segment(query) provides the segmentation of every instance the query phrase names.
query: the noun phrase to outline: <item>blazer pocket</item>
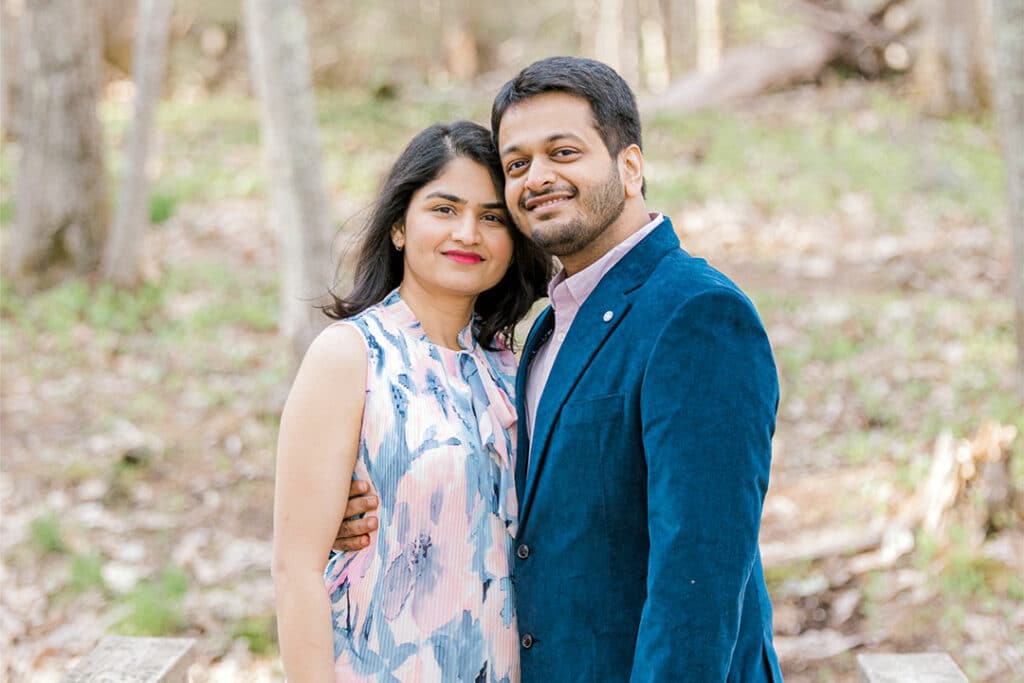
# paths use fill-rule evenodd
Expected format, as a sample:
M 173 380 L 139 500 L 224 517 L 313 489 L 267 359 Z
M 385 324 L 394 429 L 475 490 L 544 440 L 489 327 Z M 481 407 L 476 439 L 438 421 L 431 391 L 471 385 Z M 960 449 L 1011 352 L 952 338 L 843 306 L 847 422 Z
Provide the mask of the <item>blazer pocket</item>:
M 559 420 L 561 425 L 578 425 L 603 422 L 622 416 L 624 408 L 624 394 L 618 393 L 576 401 L 571 400 L 563 408 Z

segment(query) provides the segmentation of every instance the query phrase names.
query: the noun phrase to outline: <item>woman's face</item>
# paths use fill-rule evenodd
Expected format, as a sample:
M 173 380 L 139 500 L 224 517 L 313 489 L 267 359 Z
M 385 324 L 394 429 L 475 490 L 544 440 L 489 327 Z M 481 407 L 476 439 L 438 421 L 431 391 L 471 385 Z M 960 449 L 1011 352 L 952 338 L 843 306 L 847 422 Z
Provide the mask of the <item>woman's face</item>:
M 404 225 L 393 231 L 392 240 L 404 250 L 404 279 L 429 293 L 475 296 L 495 286 L 502 278 L 509 267 L 513 252 L 509 221 L 503 200 L 495 188 L 489 172 L 481 165 L 464 157 L 455 157 L 438 177 L 415 192 L 406 211 Z

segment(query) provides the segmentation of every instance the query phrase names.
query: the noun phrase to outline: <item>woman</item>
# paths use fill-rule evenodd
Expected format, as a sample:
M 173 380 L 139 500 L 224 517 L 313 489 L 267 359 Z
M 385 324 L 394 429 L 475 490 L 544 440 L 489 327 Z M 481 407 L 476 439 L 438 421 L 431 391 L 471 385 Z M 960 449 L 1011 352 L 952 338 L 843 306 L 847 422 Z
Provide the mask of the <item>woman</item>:
M 289 681 L 519 681 L 518 640 L 510 576 L 512 543 L 517 517 L 514 477 L 514 359 L 510 351 L 514 327 L 544 290 L 550 271 L 549 259 L 509 222 L 502 199 L 502 172 L 487 129 L 466 121 L 429 127 L 414 138 L 389 172 L 367 227 L 352 292 L 326 311 L 337 320 L 309 346 L 281 418 L 275 495 L 273 563 L 282 658 Z M 378 529 L 364 550 L 330 553 L 353 479 L 367 481 L 380 500 Z

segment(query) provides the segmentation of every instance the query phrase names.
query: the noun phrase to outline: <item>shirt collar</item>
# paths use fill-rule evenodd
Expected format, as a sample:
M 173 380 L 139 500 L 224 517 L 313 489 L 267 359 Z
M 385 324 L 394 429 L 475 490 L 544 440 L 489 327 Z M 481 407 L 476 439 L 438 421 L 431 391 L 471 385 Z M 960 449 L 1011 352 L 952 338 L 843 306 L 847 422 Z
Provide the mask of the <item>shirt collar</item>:
M 635 246 L 664 221 L 664 215 L 659 212 L 650 212 L 648 223 L 616 245 L 595 262 L 571 276 L 567 276 L 565 269 L 561 268 L 549 284 L 548 293 L 553 308 L 557 310 L 560 304 L 565 303 L 565 298 L 559 295 L 565 292 L 578 309 L 594 290 L 601 279 L 615 265 Z M 555 289 L 559 289 L 558 295 Z

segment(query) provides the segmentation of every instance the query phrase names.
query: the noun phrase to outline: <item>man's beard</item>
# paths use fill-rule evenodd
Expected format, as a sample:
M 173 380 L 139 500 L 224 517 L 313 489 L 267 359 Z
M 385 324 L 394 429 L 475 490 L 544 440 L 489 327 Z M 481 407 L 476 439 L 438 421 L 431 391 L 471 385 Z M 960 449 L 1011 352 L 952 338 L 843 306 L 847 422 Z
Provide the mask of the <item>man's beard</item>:
M 576 216 L 561 224 L 552 226 L 542 231 L 536 230 L 531 233 L 532 240 L 550 254 L 561 257 L 578 253 L 590 245 L 614 223 L 624 211 L 625 203 L 623 188 L 617 169 L 613 163 L 610 174 L 602 185 L 594 187 L 588 196 L 581 195 L 576 187 L 572 188 L 581 205 Z

